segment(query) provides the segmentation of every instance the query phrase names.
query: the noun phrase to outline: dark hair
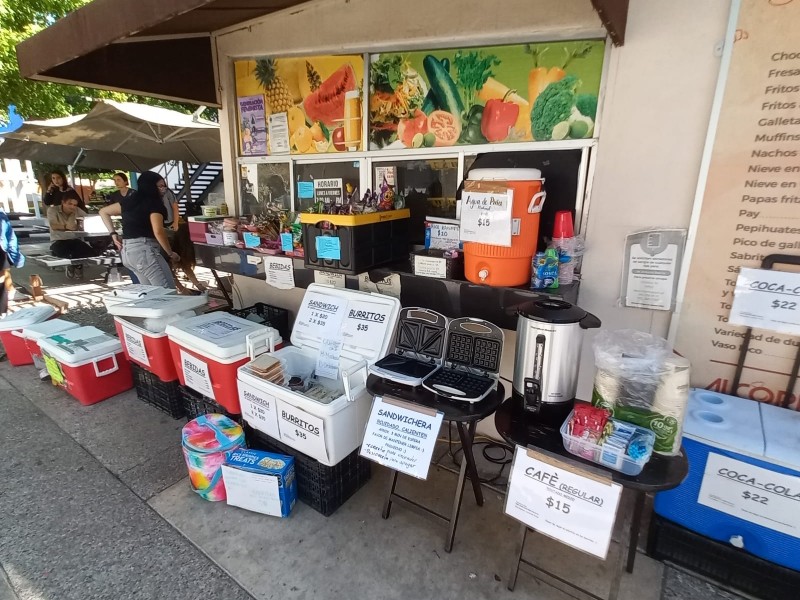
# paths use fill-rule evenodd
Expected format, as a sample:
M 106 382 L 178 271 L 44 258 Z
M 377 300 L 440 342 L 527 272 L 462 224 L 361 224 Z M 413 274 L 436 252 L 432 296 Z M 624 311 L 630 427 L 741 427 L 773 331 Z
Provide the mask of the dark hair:
M 62 196 L 61 203 L 62 205 L 70 201 L 74 201 L 78 206 L 80 203 L 80 199 L 76 196 L 78 195 L 66 194 Z
M 68 184 L 67 179 L 67 178 L 64 172 L 60 170 L 54 170 L 52 171 L 51 171 L 50 175 L 51 179 L 53 175 L 59 175 L 62 179 L 65 184 Z
M 129 182 L 129 180 L 126 174 L 122 172 L 118 172 L 114 174 L 113 178 L 120 177 L 127 185 Z
M 161 202 L 161 195 L 156 183 L 164 178 L 159 174 L 152 171 L 144 171 L 138 178 L 138 185 L 137 194 L 143 198 L 154 199 Z

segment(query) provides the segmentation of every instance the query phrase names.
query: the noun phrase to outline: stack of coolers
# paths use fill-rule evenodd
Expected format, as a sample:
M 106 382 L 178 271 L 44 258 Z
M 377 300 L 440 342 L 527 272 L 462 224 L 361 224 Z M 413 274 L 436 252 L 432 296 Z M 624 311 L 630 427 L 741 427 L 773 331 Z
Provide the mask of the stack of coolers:
M 692 389 L 684 425 L 683 445 L 689 460 L 689 475 L 679 488 L 657 494 L 654 506 L 655 514 L 649 544 L 650 554 L 681 564 L 764 599 L 797 598 L 800 581 L 800 427 L 800 413 L 784 408 L 701 389 Z
M 107 311 L 114 316 L 115 326 L 126 356 L 132 364 L 132 372 L 138 397 L 142 400 L 175 418 L 182 418 L 185 412 L 178 382 L 179 377 L 171 354 L 168 337 L 165 331 L 168 324 L 181 319 L 195 316 L 195 312 L 207 304 L 206 296 L 183 296 L 172 294 L 170 289 L 133 285 L 117 291 L 117 295 L 106 299 Z
M 325 515 L 330 515 L 370 478 L 370 463 L 358 454 L 373 399 L 366 388 L 367 367 L 386 354 L 399 311 L 399 300 L 390 297 L 311 283 L 308 288 L 297 316 L 291 337 L 292 345 L 238 367 L 238 391 L 249 447 L 294 456 L 299 499 Z
M 237 383 L 237 369 L 260 354 L 274 350 L 282 345 L 282 339 L 277 329 L 265 324 L 223 312 L 212 312 L 172 322 L 165 328 L 172 360 L 181 388 L 186 415 L 190 420 L 207 413 L 222 413 L 237 419 L 241 413 Z

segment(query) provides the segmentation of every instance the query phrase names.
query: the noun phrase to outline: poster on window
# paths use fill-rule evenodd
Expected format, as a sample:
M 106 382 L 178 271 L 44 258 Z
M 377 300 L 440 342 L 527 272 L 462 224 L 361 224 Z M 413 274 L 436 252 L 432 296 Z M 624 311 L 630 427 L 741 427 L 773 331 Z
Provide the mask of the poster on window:
M 267 130 L 264 95 L 258 95 L 238 97 L 239 117 L 240 148 L 242 156 L 252 156 L 265 155 L 267 151 Z
M 421 148 L 460 145 L 592 138 L 594 131 L 605 45 L 603 40 L 554 42 L 475 48 L 374 54 L 370 56 L 369 107 L 369 149 Z
M 341 55 L 282 58 L 278 57 L 260 57 L 250 60 L 235 61 L 236 93 L 239 100 L 260 95 L 264 98 L 266 116 L 287 114 L 289 150 L 291 154 L 314 154 L 362 150 L 362 92 L 364 73 L 363 57 L 359 55 Z M 267 154 L 270 146 L 268 139 L 262 154 Z M 242 129 L 242 151 L 244 154 L 244 134 Z

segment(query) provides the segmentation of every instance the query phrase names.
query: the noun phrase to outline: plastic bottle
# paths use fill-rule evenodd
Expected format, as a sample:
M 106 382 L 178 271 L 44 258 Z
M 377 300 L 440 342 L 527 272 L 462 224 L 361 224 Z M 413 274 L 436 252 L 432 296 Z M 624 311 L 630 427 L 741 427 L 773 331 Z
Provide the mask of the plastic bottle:
M 538 252 L 533 259 L 531 288 L 535 289 L 554 289 L 559 287 L 559 264 L 558 251 L 555 247 L 550 247 L 544 252 Z

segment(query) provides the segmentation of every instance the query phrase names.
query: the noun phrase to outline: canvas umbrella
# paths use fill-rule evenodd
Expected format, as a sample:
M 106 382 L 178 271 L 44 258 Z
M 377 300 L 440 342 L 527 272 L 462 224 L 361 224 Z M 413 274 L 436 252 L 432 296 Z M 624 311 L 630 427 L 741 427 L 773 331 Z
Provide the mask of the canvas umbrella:
M 29 141 L 0 136 L 0 159 L 4 158 L 33 161 L 59 165 L 67 165 L 121 171 L 130 171 L 139 172 L 150 169 L 164 161 L 151 158 L 139 157 L 119 152 L 96 150 L 88 150 L 76 147 Z
M 112 152 L 130 156 L 146 157 L 158 164 L 171 160 L 177 160 L 196 163 L 221 161 L 221 151 L 219 125 L 198 117 L 163 108 L 133 103 L 123 103 L 99 99 L 88 113 L 68 117 L 36 121 L 28 121 L 15 131 L 4 135 L 5 138 L 83 149 L 88 152 L 93 151 Z

